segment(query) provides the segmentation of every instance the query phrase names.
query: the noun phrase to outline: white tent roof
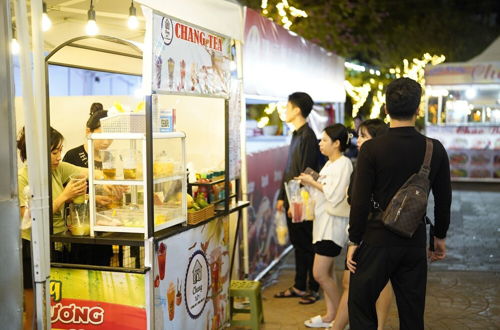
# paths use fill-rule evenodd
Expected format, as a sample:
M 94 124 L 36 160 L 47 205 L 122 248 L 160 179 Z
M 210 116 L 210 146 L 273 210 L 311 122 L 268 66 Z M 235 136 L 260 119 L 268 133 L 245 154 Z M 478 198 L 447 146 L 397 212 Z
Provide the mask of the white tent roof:
M 495 62 L 500 61 L 500 37 L 498 37 L 495 41 L 488 46 L 482 53 L 468 61 L 470 63 L 474 63 Z

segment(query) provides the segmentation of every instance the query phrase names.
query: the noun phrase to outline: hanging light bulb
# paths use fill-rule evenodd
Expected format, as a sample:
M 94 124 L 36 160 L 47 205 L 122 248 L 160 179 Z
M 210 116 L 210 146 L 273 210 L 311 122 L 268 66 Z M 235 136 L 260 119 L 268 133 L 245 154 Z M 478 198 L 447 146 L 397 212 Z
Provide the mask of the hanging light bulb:
M 136 9 L 134 6 L 133 0 L 131 1 L 131 5 L 129 9 L 129 13 L 128 26 L 129 28 L 134 30 L 138 28 L 139 23 L 136 14 Z
M 47 14 L 47 6 L 45 2 L 43 2 L 43 6 L 42 21 L 42 29 L 44 32 L 49 30 L 51 28 L 52 24 L 52 23 L 48 15 Z
M 91 3 L 90 8 L 88 12 L 88 21 L 86 25 L 86 34 L 90 36 L 94 36 L 94 35 L 98 34 L 99 30 L 95 19 L 96 17 L 95 11 L 93 5 L 93 1 L 91 0 Z
M 11 42 L 11 51 L 13 55 L 15 55 L 19 54 L 20 50 L 20 46 L 16 38 L 14 36 Z

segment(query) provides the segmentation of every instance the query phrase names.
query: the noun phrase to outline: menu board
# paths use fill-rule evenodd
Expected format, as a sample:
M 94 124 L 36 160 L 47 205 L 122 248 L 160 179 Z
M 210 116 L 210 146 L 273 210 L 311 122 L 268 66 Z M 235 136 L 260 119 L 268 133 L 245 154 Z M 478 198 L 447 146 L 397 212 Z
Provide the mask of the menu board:
M 500 126 L 430 126 L 426 128 L 426 135 L 439 140 L 447 150 L 450 161 L 450 167 L 452 179 L 487 179 L 500 180 Z
M 154 259 L 155 264 L 154 287 L 155 329 L 219 329 L 225 324 L 228 299 L 230 262 L 228 250 L 229 228 L 228 217 L 213 220 L 201 226 L 196 227 L 156 243 Z
M 155 12 L 153 16 L 153 25 L 152 90 L 158 92 L 164 92 L 228 97 L 230 81 L 230 39 L 215 33 Z

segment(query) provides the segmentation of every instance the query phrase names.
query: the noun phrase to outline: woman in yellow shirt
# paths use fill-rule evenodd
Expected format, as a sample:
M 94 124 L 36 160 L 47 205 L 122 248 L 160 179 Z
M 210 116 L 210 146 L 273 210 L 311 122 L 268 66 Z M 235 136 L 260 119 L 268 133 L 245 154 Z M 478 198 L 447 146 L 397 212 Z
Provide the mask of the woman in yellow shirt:
M 76 197 L 86 193 L 87 184 L 85 180 L 74 181 L 69 178 L 75 174 L 82 174 L 87 175 L 88 170 L 68 163 L 62 162 L 61 154 L 63 146 L 63 136 L 56 130 L 50 127 L 50 148 L 51 152 L 50 156 L 52 191 L 52 213 L 53 229 L 54 233 L 59 233 L 67 230 L 64 219 L 63 212 L 64 204 Z M 31 329 L 31 321 L 33 314 L 33 294 L 32 273 L 31 250 L 31 229 L 22 230 L 23 261 L 25 310 L 26 315 L 24 329 Z M 28 196 L 26 196 L 25 189 L 28 185 L 28 169 L 26 164 L 18 171 L 18 189 L 21 217 L 23 217 L 28 205 Z M 27 160 L 25 131 L 24 127 L 17 142 L 17 146 L 20 152 L 20 157 L 23 162 Z

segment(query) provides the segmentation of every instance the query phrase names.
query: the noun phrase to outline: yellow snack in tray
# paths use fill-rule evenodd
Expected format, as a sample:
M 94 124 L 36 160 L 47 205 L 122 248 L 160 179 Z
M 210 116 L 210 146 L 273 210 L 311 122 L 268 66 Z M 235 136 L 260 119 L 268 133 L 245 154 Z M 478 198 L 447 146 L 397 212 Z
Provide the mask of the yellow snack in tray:
M 167 216 L 164 214 L 159 214 L 155 215 L 155 225 L 159 225 L 165 223 L 167 220 Z

